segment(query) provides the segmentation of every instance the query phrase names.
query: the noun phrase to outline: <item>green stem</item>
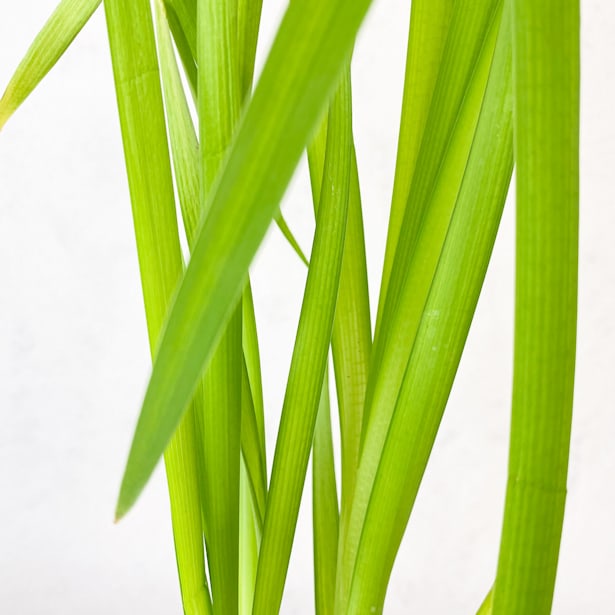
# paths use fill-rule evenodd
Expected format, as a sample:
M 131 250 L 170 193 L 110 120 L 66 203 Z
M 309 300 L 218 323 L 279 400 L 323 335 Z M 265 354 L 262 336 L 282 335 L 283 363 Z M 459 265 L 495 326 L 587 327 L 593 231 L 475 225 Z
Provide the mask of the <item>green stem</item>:
M 547 615 L 551 610 L 565 505 L 575 366 L 578 255 L 579 177 L 579 1 L 573 0 L 562 3 L 555 0 L 511 0 L 513 31 L 514 134 L 517 165 L 517 231 L 514 371 L 508 483 L 493 608 L 494 615 Z

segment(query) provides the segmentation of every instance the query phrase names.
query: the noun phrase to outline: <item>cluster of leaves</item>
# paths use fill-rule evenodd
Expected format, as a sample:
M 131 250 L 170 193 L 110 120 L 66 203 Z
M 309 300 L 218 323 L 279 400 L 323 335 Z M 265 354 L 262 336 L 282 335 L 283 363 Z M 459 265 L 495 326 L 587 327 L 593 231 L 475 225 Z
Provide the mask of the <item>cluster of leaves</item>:
M 517 169 L 517 251 L 514 382 L 508 489 L 497 573 L 480 613 L 536 615 L 550 613 L 564 508 L 575 355 L 578 200 L 579 3 L 550 0 L 413 0 L 396 170 L 378 310 L 372 335 L 359 178 L 353 138 L 350 63 L 355 38 L 371 0 L 292 0 L 286 11 L 255 89 L 251 91 L 262 0 L 153 0 L 124 0 L 104 0 L 134 221 L 153 368 L 128 460 L 117 507 L 118 519 L 133 505 L 162 455 L 165 462 L 183 607 L 186 614 L 277 613 L 280 606 L 308 462 L 312 454 L 316 612 L 321 613 L 381 613 L 391 571 L 442 417 L 485 276 L 515 162 Z M 268 481 L 259 350 L 249 274 L 250 262 L 274 219 L 309 268 L 270 476 Z M 34 42 L 0 101 L 0 127 L 46 75 L 102 0 L 63 0 Z M 317 227 L 308 264 L 281 216 L 278 206 L 300 157 L 307 148 Z M 327 365 L 331 347 L 341 428 L 341 505 L 334 466 Z M 176 192 L 191 259 L 184 265 L 176 211 Z

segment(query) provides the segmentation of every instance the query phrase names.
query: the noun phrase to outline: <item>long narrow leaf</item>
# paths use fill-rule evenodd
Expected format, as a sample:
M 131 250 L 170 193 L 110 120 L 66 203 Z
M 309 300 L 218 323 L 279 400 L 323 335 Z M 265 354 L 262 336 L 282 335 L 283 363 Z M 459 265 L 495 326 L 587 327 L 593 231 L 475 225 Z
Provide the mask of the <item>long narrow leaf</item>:
M 241 425 L 241 448 L 246 467 L 246 473 L 254 499 L 256 520 L 260 531 L 262 531 L 267 493 L 267 475 L 266 464 L 261 443 L 247 367 L 244 359 L 242 374 L 242 402 Z
M 171 146 L 176 180 L 186 235 L 189 247 L 193 246 L 200 216 L 199 193 L 199 145 L 175 58 L 169 31 L 164 19 L 166 9 L 160 0 L 157 3 L 158 15 L 158 40 Z M 242 396 L 242 448 L 249 480 L 256 499 L 255 506 L 259 523 L 262 527 L 267 482 L 263 399 L 258 341 L 251 288 L 249 281 L 243 293 L 242 334 L 242 344 L 249 385 Z M 286 227 L 289 242 L 294 243 L 301 257 L 305 258 L 290 230 Z M 280 216 L 277 223 L 286 225 Z
M 240 77 L 242 93 L 244 97 L 248 96 L 252 87 L 258 35 L 262 8 L 262 0 L 238 0 L 238 35 L 240 66 Z
M 332 103 L 329 118 L 325 169 L 315 234 L 304 297 L 290 369 L 274 458 L 258 570 L 253 615 L 270 615 L 278 612 L 281 600 L 314 432 L 332 329 L 343 255 L 351 163 L 351 147 L 350 84 L 346 74 Z
M 332 339 L 333 356 L 339 408 L 342 445 L 342 509 L 346 511 L 350 507 L 358 465 L 364 404 L 371 348 L 371 325 L 363 221 L 359 180 L 354 143 L 351 155 L 351 169 L 347 227 L 341 276 Z M 308 149 L 308 157 L 314 205 L 317 212 L 321 190 L 327 133 L 326 117 L 316 137 Z
M 313 476 L 312 481 L 313 538 L 314 546 L 315 610 L 316 615 L 333 614 L 334 608 L 339 520 L 339 513 L 335 472 L 329 396 L 328 370 L 326 369 L 314 435 L 312 465 Z
M 243 361 L 242 334 L 242 309 L 240 305 L 235 307 L 204 375 L 205 400 L 203 413 L 206 499 L 206 511 L 209 533 L 207 547 L 214 611 L 215 615 L 233 615 L 238 614 L 239 584 L 239 506 L 242 399 Z M 198 109 L 199 121 L 201 211 L 207 215 L 205 204 L 223 160 L 226 156 L 239 117 L 241 98 L 237 36 L 237 0 L 200 0 L 197 6 Z
M 477 612 L 477 615 L 492 615 L 493 599 L 493 589 L 491 589 Z
M 378 399 L 380 389 L 397 393 L 415 328 L 415 319 L 404 326 L 409 303 L 422 310 L 431 275 L 424 275 L 420 292 L 415 290 L 410 278 L 409 263 L 421 260 L 416 254 L 417 242 L 425 226 L 430 224 L 425 217 L 430 213 L 432 224 L 438 224 L 439 216 L 435 215 L 438 199 L 450 211 L 454 205 L 472 141 L 494 48 L 501 10 L 502 0 L 462 0 L 456 4 L 429 115 L 425 129 L 425 134 L 416 164 L 416 170 L 398 239 L 392 274 L 381 315 L 381 321 L 377 323 L 366 405 L 365 434 L 373 413 L 378 421 L 387 422 L 380 417 L 381 408 L 391 407 L 390 399 L 382 402 Z M 425 248 L 439 254 L 438 242 L 433 248 L 430 242 L 424 242 Z M 390 349 L 391 345 L 398 348 L 397 354 Z M 400 328 L 406 332 L 400 335 Z
M 246 466 L 242 460 L 240 484 L 240 497 L 239 560 L 239 576 L 240 580 L 239 595 L 239 615 L 251 615 L 258 562 L 258 553 L 260 541 L 260 535 L 257 529 L 258 523 L 255 518 L 254 497 L 250 489 Z
M 493 613 L 497 615 L 546 615 L 551 611 L 565 503 L 575 361 L 578 250 L 579 160 L 579 2 L 574 0 L 564 3 L 547 0 L 512 0 L 514 75 L 514 127 L 517 164 L 517 235 L 514 369 L 508 487 L 494 596 Z
M 359 515 L 359 509 L 365 510 L 380 456 L 431 285 L 446 238 L 475 133 L 498 32 L 501 2 L 489 0 L 474 4 L 467 12 L 459 5 L 454 15 L 422 147 L 417 164 L 417 175 L 409 197 L 408 206 L 399 238 L 396 259 L 379 336 L 377 329 L 366 394 L 361 455 L 362 478 L 356 489 L 353 515 Z M 343 514 L 341 555 L 345 557 L 359 543 L 361 523 L 347 525 Z M 342 564 L 338 579 L 338 600 L 342 602 L 349 589 L 352 562 L 348 560 Z M 426 184 L 428 175 L 432 177 L 431 185 Z
M 510 23 L 503 21 L 485 99 L 463 182 L 420 324 L 382 453 L 376 461 L 377 472 L 363 521 L 361 500 L 355 497 L 351 522 L 351 534 L 361 527 L 359 543 L 355 560 L 348 613 L 364 613 L 373 608 L 380 613 L 392 565 L 416 497 L 458 365 L 480 291 L 495 238 L 512 171 L 512 112 Z M 359 469 L 358 484 L 370 475 L 374 460 L 364 455 Z
M 18 67 L 0 100 L 0 129 L 31 93 L 45 76 L 50 71 L 66 50 L 100 4 L 102 0 L 62 0 L 35 39 Z
M 380 293 L 379 312 L 383 307 L 400 231 L 410 191 L 414 170 L 428 115 L 453 10 L 453 0 L 414 0 L 411 4 L 410 26 L 407 55 L 401 118 L 394 183 Z
M 117 512 L 120 517 L 130 508 L 142 490 L 189 403 L 204 368 L 242 291 L 250 263 L 267 230 L 294 169 L 334 87 L 371 0 L 320 0 L 311 4 L 290 3 L 273 45 L 259 82 L 240 126 L 234 146 L 209 198 L 208 214 L 202 226 L 161 342 L 137 427 L 118 500 Z
M 120 0 L 106 0 L 105 6 L 133 213 L 150 345 L 154 353 L 169 302 L 182 271 L 182 264 L 161 90 L 150 6 L 148 0 L 139 0 L 127 4 Z M 165 455 L 178 568 L 185 613 L 200 615 L 212 612 L 205 577 L 199 492 L 200 488 L 194 413 L 187 412 Z
M 198 82 L 196 56 L 196 2 L 192 1 L 184 2 L 176 2 L 164 0 L 164 11 L 168 25 L 173 35 L 174 41 L 183 65 L 193 99 L 196 100 L 197 94 Z M 187 7 L 184 5 L 191 5 L 194 10 L 194 14 L 190 20 L 186 19 L 186 15 Z

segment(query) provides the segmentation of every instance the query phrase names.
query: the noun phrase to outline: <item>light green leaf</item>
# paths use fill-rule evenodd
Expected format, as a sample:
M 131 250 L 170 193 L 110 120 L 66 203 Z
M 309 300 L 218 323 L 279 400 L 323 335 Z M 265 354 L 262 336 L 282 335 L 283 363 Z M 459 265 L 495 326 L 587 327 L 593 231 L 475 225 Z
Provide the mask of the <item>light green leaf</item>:
M 240 305 L 235 308 L 217 345 L 204 375 L 203 437 L 205 460 L 206 515 L 209 530 L 207 550 L 214 610 L 215 615 L 233 615 L 238 613 L 239 585 L 239 521 L 240 457 L 242 430 L 242 415 L 254 414 L 249 407 L 247 413 L 242 413 L 242 381 L 245 377 L 248 392 L 247 374 L 243 376 L 242 309 Z M 222 162 L 226 156 L 239 115 L 242 97 L 240 85 L 237 36 L 237 0 L 201 0 L 197 6 L 197 38 L 198 100 L 200 159 L 200 212 L 207 214 L 206 203 Z
M 241 89 L 244 97 L 248 96 L 252 87 L 258 36 L 262 6 L 262 0 L 238 0 L 238 33 Z
M 156 0 L 156 11 L 157 37 L 166 114 L 167 118 L 175 179 L 188 246 L 192 248 L 200 218 L 199 144 L 177 63 L 170 34 L 168 21 L 169 13 L 163 0 Z
M 8 85 L 0 101 L 0 129 L 53 67 L 63 54 L 100 4 L 102 0 L 62 0 L 43 27 L 28 50 Z
M 438 256 L 463 175 L 477 122 L 493 53 L 501 12 L 502 0 L 462 0 L 456 4 L 429 115 L 404 218 L 400 231 L 392 273 L 379 327 L 377 326 L 367 394 L 364 435 L 372 420 L 387 425 L 410 349 Z M 424 270 L 419 264 L 426 255 L 430 260 L 430 266 Z M 385 399 L 381 399 L 382 391 L 390 393 Z M 409 310 L 413 310 L 413 318 L 408 318 Z M 434 241 L 427 241 L 434 234 Z M 414 262 L 414 270 L 408 266 Z
M 296 165 L 336 83 L 343 64 L 349 56 L 356 34 L 370 4 L 370 0 L 320 0 L 309 4 L 291 2 L 283 19 L 257 87 L 238 130 L 234 145 L 209 197 L 208 214 L 202 226 L 161 342 L 131 450 L 118 502 L 118 512 L 121 516 L 130 508 L 145 485 L 188 404 L 204 368 L 243 289 L 249 265 L 269 226 Z
M 348 511 L 352 500 L 356 471 L 358 467 L 363 411 L 371 348 L 371 328 L 366 258 L 361 199 L 356 157 L 353 144 L 351 155 L 351 169 L 347 227 L 341 276 L 332 337 L 333 357 L 339 407 L 342 447 L 342 512 Z M 327 133 L 327 117 L 308 150 L 308 157 L 314 205 L 317 212 L 321 189 Z
M 127 4 L 119 0 L 106 0 L 105 6 L 133 214 L 150 345 L 154 352 L 172 293 L 181 276 L 182 266 L 166 131 L 150 6 L 148 0 L 140 0 Z M 205 575 L 200 502 L 200 478 L 196 454 L 197 448 L 194 412 L 188 411 L 165 453 L 176 553 L 184 610 L 191 615 L 200 615 L 212 613 Z
M 362 482 L 358 485 L 353 506 L 354 523 L 347 526 L 343 515 L 342 529 L 343 557 L 351 553 L 358 543 L 361 529 L 359 510 L 365 511 L 380 456 L 389 428 L 391 418 L 444 243 L 446 239 L 473 140 L 488 77 L 498 31 L 501 2 L 490 0 L 472 4 L 464 10 L 465 0 L 456 6 L 422 146 L 417 163 L 417 169 L 398 243 L 397 252 L 379 336 L 377 331 L 371 362 L 366 395 L 361 456 Z M 353 558 L 343 561 L 338 578 L 338 600 L 342 603 L 349 589 Z M 431 185 L 425 184 L 431 176 Z
M 196 45 L 196 0 L 163 0 L 167 23 L 172 33 L 191 91 L 193 99 L 197 99 L 197 82 Z
M 493 597 L 493 587 L 487 595 L 485 599 L 478 610 L 477 615 L 492 615 Z
M 331 423 L 329 395 L 328 368 L 325 374 L 314 434 L 312 461 L 313 478 L 312 483 L 313 536 L 314 550 L 315 608 L 316 615 L 333 615 L 334 608 L 339 516 Z
M 170 137 L 176 179 L 188 245 L 192 248 L 200 214 L 199 195 L 199 146 L 173 50 L 168 28 L 161 19 L 158 39 Z M 255 498 L 255 507 L 259 528 L 262 529 L 267 487 L 267 480 L 263 399 L 258 341 L 251 288 L 248 280 L 243 296 L 242 333 L 243 351 L 248 377 L 248 389 L 244 386 L 242 398 L 242 449 L 247 468 L 246 475 L 250 481 L 251 492 Z M 277 222 L 285 229 L 289 241 L 295 248 L 300 256 L 305 259 L 296 241 L 280 215 Z M 163 15 L 165 9 L 160 1 L 157 6 Z
M 258 338 L 253 298 L 251 285 L 249 280 L 244 290 L 242 298 L 243 313 L 242 318 L 242 335 L 243 351 L 251 395 L 251 402 L 253 407 L 257 432 L 260 443 L 261 455 L 266 477 L 266 453 L 264 407 L 261 368 Z
M 575 363 L 578 251 L 579 184 L 579 44 L 580 32 L 578 0 L 569 2 L 512 0 L 514 83 L 514 129 L 517 164 L 517 227 L 515 338 L 511 434 L 507 494 L 493 604 L 493 615 L 545 615 L 551 612 L 565 502 Z
M 246 469 L 246 475 L 249 480 L 250 489 L 254 499 L 256 520 L 258 525 L 259 531 L 262 530 L 267 494 L 267 476 L 266 463 L 263 453 L 250 384 L 248 371 L 244 360 L 242 374 L 242 394 L 241 401 L 242 405 L 241 426 L 241 447 Z
M 288 380 L 274 458 L 258 570 L 253 615 L 269 615 L 277 613 L 280 605 L 315 427 L 333 324 L 343 254 L 351 164 L 351 126 L 350 83 L 346 73 L 331 105 L 330 110 L 324 173 L 315 234 L 303 302 Z
M 503 20 L 483 106 L 463 181 L 413 347 L 382 453 L 375 460 L 363 454 L 356 485 L 370 484 L 371 468 L 376 467 L 377 471 L 369 496 L 365 518 L 358 486 L 351 519 L 351 535 L 360 534 L 356 558 L 352 557 L 352 542 L 348 541 L 348 561 L 355 561 L 348 609 L 348 613 L 381 612 L 391 568 L 417 494 L 459 362 L 488 264 L 512 172 L 512 109 L 510 23 Z
M 252 611 L 253 598 L 258 561 L 258 553 L 260 541 L 260 535 L 255 517 L 254 498 L 249 486 L 249 479 L 245 465 L 242 458 L 241 470 L 240 487 L 239 567 L 240 586 L 239 591 L 239 614 L 244 615 L 250 615 Z
M 429 112 L 432 98 L 447 37 L 454 4 L 454 0 L 414 0 L 411 4 L 410 26 L 402 107 L 395 174 L 383 271 L 380 292 L 379 311 L 377 322 L 379 323 L 385 299 L 401 226 L 403 221 L 417 158 Z

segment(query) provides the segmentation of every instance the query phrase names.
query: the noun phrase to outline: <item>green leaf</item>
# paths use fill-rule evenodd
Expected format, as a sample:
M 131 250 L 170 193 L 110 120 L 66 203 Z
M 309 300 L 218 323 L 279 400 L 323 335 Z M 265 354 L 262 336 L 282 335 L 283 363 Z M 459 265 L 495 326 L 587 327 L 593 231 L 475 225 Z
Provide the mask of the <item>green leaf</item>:
M 258 523 L 255 518 L 256 513 L 254 505 L 254 498 L 249 486 L 249 480 L 245 464 L 242 459 L 241 469 L 240 488 L 239 569 L 240 586 L 239 591 L 239 614 L 244 615 L 251 615 L 258 560 L 258 553 L 260 541 L 260 534 L 257 527 Z
M 139 0 L 127 4 L 119 0 L 106 0 L 105 6 L 133 214 L 150 345 L 154 352 L 172 294 L 181 276 L 182 266 L 171 172 L 157 59 L 149 1 Z M 165 453 L 177 561 L 185 613 L 197 615 L 208 614 L 212 611 L 205 576 L 199 487 L 200 483 L 194 413 L 190 411 L 186 415 Z
M 255 574 L 258 554 L 257 535 L 262 531 L 267 487 L 263 402 L 258 343 L 251 288 L 249 281 L 244 292 L 242 322 L 242 342 L 244 358 L 242 362 L 241 391 L 241 444 L 243 459 L 240 481 L 240 527 L 239 561 L 241 580 L 239 598 L 241 612 L 245 612 L 247 602 L 251 605 Z M 173 50 L 169 30 L 164 23 L 164 19 L 160 19 L 158 35 L 163 81 L 175 173 L 188 244 L 192 248 L 200 215 L 199 192 L 199 146 Z M 203 502 L 203 511 L 208 519 L 209 498 L 205 496 Z M 164 18 L 165 7 L 159 1 L 157 7 Z M 213 539 L 208 531 L 208 544 L 213 548 Z M 230 385 L 237 386 L 236 378 L 232 378 Z M 206 422 L 201 410 L 201 425 Z M 201 445 L 201 452 L 205 455 L 205 449 Z
M 102 0 L 62 0 L 34 40 L 10 81 L 0 101 L 0 129 L 53 67 L 63 54 L 100 4 Z
M 313 479 L 312 483 L 313 495 L 312 499 L 314 555 L 315 600 L 315 615 L 333 614 L 334 608 L 339 516 L 330 411 L 328 373 L 328 368 L 325 374 L 314 434 L 312 461 Z
M 260 531 L 262 530 L 267 494 L 267 476 L 266 463 L 263 453 L 250 384 L 248 371 L 244 360 L 242 374 L 242 386 L 241 445 L 242 452 L 245 463 L 250 489 L 254 499 L 256 520 Z
M 257 87 L 240 125 L 233 147 L 208 200 L 208 214 L 201 227 L 192 257 L 168 319 L 142 409 L 120 493 L 117 512 L 121 515 L 131 507 L 146 483 L 188 404 L 204 368 L 243 289 L 249 265 L 268 228 L 295 167 L 336 83 L 343 64 L 349 56 L 356 34 L 370 4 L 370 0 L 319 0 L 309 4 L 291 2 L 283 19 Z
M 307 258 L 304 253 L 299 244 L 288 225 L 281 212 L 277 216 L 275 221 L 279 229 L 289 244 L 300 259 L 306 266 L 309 264 Z
M 185 42 L 186 48 L 186 56 L 191 57 L 194 64 L 197 59 L 197 0 L 164 0 L 164 2 L 167 14 L 174 16 L 168 21 L 177 44 L 176 31 Z M 177 47 L 183 62 L 184 53 Z M 176 21 L 177 30 L 174 29 L 173 24 Z
M 353 542 L 348 541 L 345 562 L 354 562 L 348 613 L 380 612 L 393 562 L 414 503 L 455 375 L 487 268 L 512 172 L 512 109 L 510 23 L 503 20 L 484 102 L 463 181 L 422 316 L 383 449 L 370 458 L 366 451 L 361 460 L 351 522 L 351 535 L 360 535 L 355 558 L 352 552 Z M 377 469 L 364 514 L 358 485 L 369 485 L 373 467 Z
M 242 91 L 244 97 L 248 96 L 252 87 L 258 36 L 262 6 L 262 0 L 238 0 L 238 35 L 240 67 L 239 71 Z
M 324 176 L 313 245 L 305 291 L 290 369 L 274 458 L 258 570 L 253 615 L 278 613 L 280 605 L 315 427 L 332 330 L 342 262 L 348 203 L 352 135 L 351 130 L 350 83 L 346 73 L 330 108 Z
M 493 597 L 493 587 L 487 595 L 485 599 L 478 610 L 477 615 L 492 615 Z
M 431 280 L 466 164 L 481 106 L 498 29 L 502 0 L 462 1 L 456 4 L 429 115 L 404 218 L 400 231 L 392 273 L 379 327 L 377 326 L 367 394 L 364 436 L 367 428 L 378 429 L 369 422 L 387 425 L 398 390 Z M 423 269 L 420 265 L 423 258 L 429 258 L 429 266 Z M 389 395 L 381 400 L 383 391 Z
M 244 375 L 242 336 L 242 309 L 240 305 L 235 307 L 204 374 L 205 401 L 203 415 L 205 467 L 206 513 L 209 531 L 207 549 L 214 610 L 215 615 L 232 615 L 238 613 L 239 585 L 239 521 L 240 457 L 242 430 L 242 386 Z M 199 118 L 200 170 L 200 211 L 207 215 L 207 200 L 223 160 L 226 156 L 239 116 L 242 96 L 240 86 L 237 35 L 237 0 L 202 0 L 198 3 L 197 18 L 198 111 Z
M 551 610 L 565 503 L 575 364 L 578 254 L 579 185 L 579 11 L 579 2 L 513 0 L 511 4 L 513 27 L 514 88 L 514 129 L 517 164 L 517 234 L 514 368 L 508 485 L 493 605 L 494 615 L 515 614 L 547 615 Z
M 243 313 L 242 318 L 242 331 L 243 350 L 249 385 L 251 401 L 259 440 L 262 460 L 261 461 L 265 469 L 265 480 L 266 478 L 266 454 L 265 431 L 264 408 L 262 382 L 260 355 L 253 297 L 250 281 L 247 282 L 242 298 Z
M 364 233 L 360 189 L 354 143 L 351 154 L 351 169 L 347 227 L 341 276 L 332 337 L 333 357 L 339 407 L 342 447 L 342 511 L 348 510 L 352 501 L 356 471 L 358 467 L 363 411 L 371 348 L 371 326 Z M 321 189 L 327 133 L 327 117 L 308 150 L 308 157 L 314 207 L 317 212 Z
M 417 158 L 429 112 L 432 98 L 447 37 L 454 4 L 453 0 L 414 0 L 411 4 L 410 26 L 402 107 L 395 174 L 383 271 L 380 292 L 378 324 L 381 318 L 380 312 L 383 308 L 400 231 L 408 199 Z
M 164 98 L 176 184 L 188 246 L 192 248 L 201 215 L 200 206 L 199 148 L 198 138 L 195 130 L 176 59 L 170 34 L 168 21 L 169 13 L 163 0 L 155 0 L 156 11 L 157 37 Z
M 186 2 L 179 0 L 163 0 L 164 10 L 166 16 L 166 20 L 171 31 L 188 81 L 193 99 L 196 100 L 197 96 L 198 80 L 197 74 L 196 53 L 196 0 L 189 0 Z M 193 10 L 193 14 L 188 19 L 186 14 Z
M 377 330 L 371 361 L 366 396 L 361 455 L 362 481 L 354 495 L 355 523 L 347 525 L 343 514 L 342 521 L 342 555 L 347 558 L 358 544 L 361 528 L 361 511 L 365 512 L 380 454 L 388 432 L 391 418 L 444 243 L 446 239 L 474 136 L 488 77 L 498 31 L 501 2 L 489 0 L 472 4 L 465 11 L 463 2 L 456 6 L 421 150 L 417 162 L 417 168 L 399 238 L 396 257 L 379 335 Z M 351 556 L 341 564 L 337 592 L 340 605 L 348 593 L 353 560 Z
M 164 19 L 160 19 L 158 35 L 163 82 L 175 174 L 188 245 L 193 246 L 200 215 L 199 194 L 199 148 L 186 97 L 173 51 L 169 30 L 164 23 Z M 242 333 L 243 351 L 248 379 L 248 387 L 243 386 L 241 439 L 243 455 L 247 465 L 246 476 L 250 482 L 251 492 L 255 499 L 255 512 L 258 525 L 261 531 L 264 515 L 267 481 L 263 397 L 257 332 L 251 288 L 249 280 L 243 295 Z M 288 240 L 301 257 L 306 259 L 280 214 L 278 224 L 287 232 Z M 159 1 L 157 7 L 164 18 L 165 8 Z

